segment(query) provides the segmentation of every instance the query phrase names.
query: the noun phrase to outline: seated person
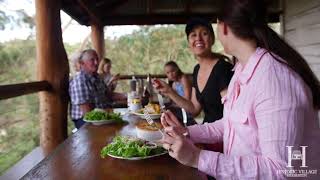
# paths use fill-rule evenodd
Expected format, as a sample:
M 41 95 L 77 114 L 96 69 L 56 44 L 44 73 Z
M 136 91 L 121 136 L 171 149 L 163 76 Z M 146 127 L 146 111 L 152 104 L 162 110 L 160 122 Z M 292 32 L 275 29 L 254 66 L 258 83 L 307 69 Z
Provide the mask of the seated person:
M 197 18 L 192 18 L 187 24 L 185 29 L 186 37 L 187 35 L 188 46 L 198 63 L 194 68 L 192 78 L 192 83 L 191 100 L 187 100 L 179 95 L 167 84 L 161 81 L 158 83 L 153 83 L 154 87 L 163 94 L 171 99 L 174 103 L 183 108 L 194 117 L 198 116 L 203 109 L 204 117 L 203 123 L 209 122 L 213 122 L 222 118 L 223 114 L 223 105 L 221 101 L 222 98 L 225 93 L 232 76 L 233 76 L 233 65 L 227 62 L 230 59 L 225 56 L 212 51 L 212 47 L 214 43 L 215 37 L 211 23 L 207 19 Z M 190 125 L 195 122 L 190 122 Z
M 98 66 L 98 57 L 96 51 L 92 49 L 88 49 L 81 52 L 79 59 L 81 69 L 79 74 L 76 75 L 70 83 L 69 91 L 71 99 L 71 118 L 78 130 L 84 123 L 83 118 L 84 114 L 96 108 L 100 108 L 104 109 L 110 107 L 109 103 L 110 101 L 107 95 L 107 88 L 104 83 L 102 79 L 98 76 L 97 72 Z
M 77 52 L 73 53 L 70 57 L 70 59 L 72 66 L 72 74 L 73 76 L 78 74 L 80 71 L 80 62 L 79 57 L 80 59 L 81 52 Z
M 114 76 L 111 73 L 112 64 L 110 59 L 106 58 L 103 58 L 100 62 L 98 68 L 98 73 L 103 79 L 108 88 L 112 91 L 114 91 L 117 85 L 117 81 L 119 78 L 119 74 L 118 74 Z
M 119 80 L 119 74 L 116 74 L 114 77 L 111 73 L 111 66 L 112 68 L 111 60 L 107 58 L 103 58 L 100 62 L 98 68 L 98 73 L 103 80 L 107 87 L 110 93 L 110 98 L 114 101 L 122 101 L 126 100 L 126 95 L 122 94 L 124 93 L 118 93 L 113 91 L 115 90 L 117 85 L 117 81 Z
M 190 100 L 191 96 L 191 83 L 189 79 L 181 70 L 177 64 L 173 61 L 170 61 L 166 63 L 164 67 L 164 70 L 169 81 L 173 82 L 172 84 L 172 88 L 176 91 L 179 96 L 186 98 L 184 99 Z

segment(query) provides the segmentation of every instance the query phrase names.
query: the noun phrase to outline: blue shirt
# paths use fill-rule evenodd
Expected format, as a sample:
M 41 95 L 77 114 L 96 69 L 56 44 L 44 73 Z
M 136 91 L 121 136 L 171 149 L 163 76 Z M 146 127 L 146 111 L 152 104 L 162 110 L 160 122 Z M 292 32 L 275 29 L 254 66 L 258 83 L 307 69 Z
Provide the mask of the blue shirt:
M 95 108 L 100 108 L 104 109 L 110 107 L 110 102 L 111 102 L 107 96 L 107 88 L 104 83 L 102 79 L 96 74 L 89 74 L 83 71 L 82 71 L 74 77 L 70 82 L 69 91 L 71 99 L 71 118 L 74 119 L 78 119 L 83 118 L 83 113 L 80 109 L 80 105 L 90 103 L 88 104 L 92 104 Z
M 179 82 L 175 82 L 174 84 L 174 88 L 177 93 L 181 96 L 184 97 L 184 93 L 185 95 L 184 90 L 183 84 Z

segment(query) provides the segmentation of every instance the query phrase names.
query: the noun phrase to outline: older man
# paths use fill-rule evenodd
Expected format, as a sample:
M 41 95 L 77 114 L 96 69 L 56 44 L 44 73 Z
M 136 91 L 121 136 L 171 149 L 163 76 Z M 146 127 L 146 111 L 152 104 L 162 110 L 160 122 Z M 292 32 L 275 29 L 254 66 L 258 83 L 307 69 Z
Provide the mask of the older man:
M 71 117 L 77 129 L 78 129 L 84 124 L 83 117 L 85 113 L 90 111 L 95 108 L 100 108 L 104 109 L 110 107 L 108 102 L 110 102 L 107 96 L 107 88 L 104 83 L 102 79 L 100 79 L 97 73 L 98 66 L 99 62 L 98 61 L 98 57 L 96 51 L 91 49 L 83 50 L 79 58 L 80 62 L 81 69 L 79 75 L 78 73 L 70 83 L 69 91 L 71 98 Z

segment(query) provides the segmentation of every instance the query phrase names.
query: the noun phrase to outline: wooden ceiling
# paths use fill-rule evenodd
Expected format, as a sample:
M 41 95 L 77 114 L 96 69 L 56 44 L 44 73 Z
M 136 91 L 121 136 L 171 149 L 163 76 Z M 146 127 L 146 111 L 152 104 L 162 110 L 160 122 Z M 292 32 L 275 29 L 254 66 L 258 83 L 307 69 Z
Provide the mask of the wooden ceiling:
M 143 25 L 166 24 L 185 24 L 189 18 L 193 16 L 210 18 L 215 21 L 218 10 L 223 0 L 62 0 L 62 10 L 68 14 L 80 24 L 89 26 L 91 23 L 96 22 L 105 25 Z M 280 0 L 269 0 L 268 11 L 268 18 L 269 22 L 279 22 L 279 18 L 282 11 Z

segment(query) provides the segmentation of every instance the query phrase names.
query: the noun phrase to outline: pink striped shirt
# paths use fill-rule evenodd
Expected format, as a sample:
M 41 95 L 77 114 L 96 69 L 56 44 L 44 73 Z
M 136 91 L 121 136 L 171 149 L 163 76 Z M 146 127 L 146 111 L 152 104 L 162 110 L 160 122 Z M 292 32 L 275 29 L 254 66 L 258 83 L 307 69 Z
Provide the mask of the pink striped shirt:
M 260 179 L 264 180 L 281 179 L 285 179 L 289 164 L 288 152 L 289 146 L 293 146 L 292 150 L 302 150 L 301 146 L 306 146 L 306 168 L 301 167 L 303 162 L 296 160 L 292 160 L 292 165 L 291 169 L 298 170 L 316 170 L 317 172 L 309 172 L 308 179 L 320 179 L 320 132 L 317 111 L 313 108 L 311 91 L 303 81 L 300 76 L 286 66 L 275 60 L 265 49 L 257 48 L 256 52 L 251 56 L 244 68 L 239 62 L 235 68 L 235 73 L 229 85 L 227 94 L 224 100 L 224 116 L 221 120 L 208 124 L 192 126 L 188 128 L 191 138 L 194 142 L 205 143 L 214 143 L 223 141 L 224 145 L 224 153 L 202 150 L 200 154 L 198 165 L 198 169 L 218 179 Z

